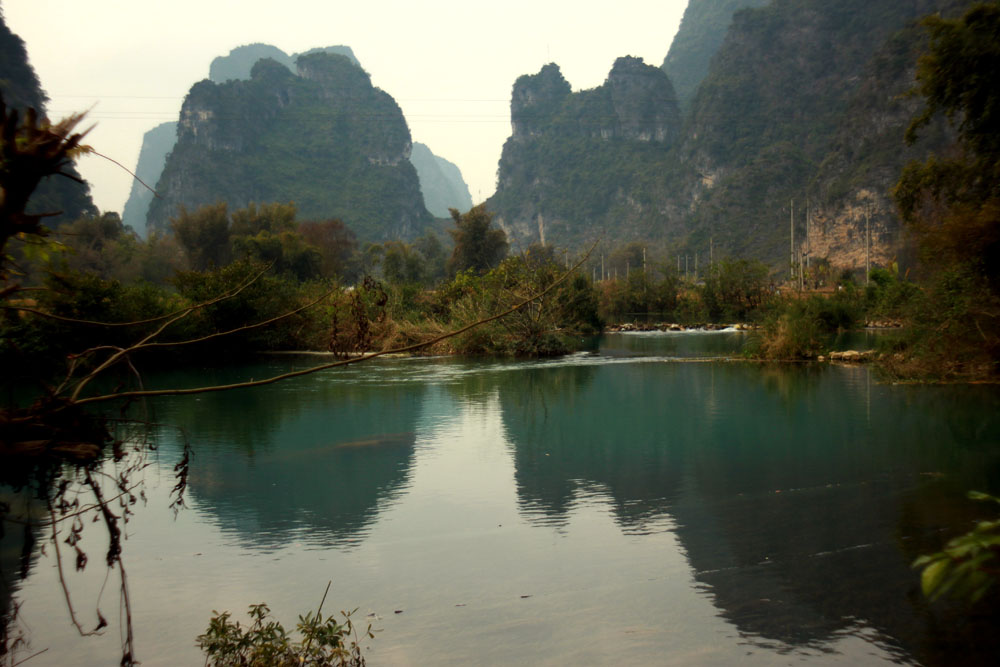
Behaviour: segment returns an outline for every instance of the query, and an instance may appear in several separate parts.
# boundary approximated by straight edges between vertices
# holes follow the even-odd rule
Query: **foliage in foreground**
[[[342,666],[353,667],[365,665],[358,634],[351,618],[353,612],[340,612],[344,619],[341,624],[334,614],[324,618],[321,611],[300,616],[296,628],[299,638],[292,637],[279,622],[271,618],[266,603],[249,606],[250,624],[245,628],[237,621],[231,621],[229,612],[215,612],[205,633],[197,637],[197,644],[206,656],[206,664],[217,667],[246,666],[288,667],[303,665]],[[375,638],[369,623],[363,634],[370,639]]]
[[[972,530],[949,541],[942,551],[921,556],[914,561],[913,567],[922,569],[921,586],[924,594],[933,601],[947,595],[974,603],[979,600],[993,587],[1000,575],[1000,519],[978,522]],[[1000,503],[1000,498],[972,490],[967,496],[973,500]]]

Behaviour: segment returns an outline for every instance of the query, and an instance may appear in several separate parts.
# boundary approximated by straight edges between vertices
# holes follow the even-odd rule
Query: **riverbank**
[[[750,331],[755,329],[755,325],[744,323],[727,324],[715,323],[703,323],[684,325],[677,323],[662,322],[658,323],[641,323],[628,322],[616,324],[606,325],[603,330],[604,333],[643,332],[661,331],[666,332],[705,331]]]

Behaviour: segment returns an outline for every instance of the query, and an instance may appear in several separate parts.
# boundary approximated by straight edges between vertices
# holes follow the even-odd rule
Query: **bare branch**
[[[97,151],[89,146],[83,146],[81,152],[88,154],[92,154],[105,159],[120,167],[122,169],[128,173],[137,181],[153,194],[157,198],[162,199],[161,195],[158,193],[141,179],[133,172],[116,160]]]
[[[125,356],[142,347],[158,336],[170,326],[195,311],[236,296],[260,278],[272,266],[272,262],[250,279],[233,291],[211,300],[188,307],[169,319],[154,331],[135,344],[112,355],[94,369],[78,382],[70,397],[71,402],[76,401],[83,388],[94,378]]]
[[[337,291],[336,288],[325,293],[318,298],[292,311],[288,311],[270,319],[252,324],[246,325],[227,331],[210,334],[199,338],[173,342],[152,342],[145,345],[140,349],[145,349],[159,347],[169,347],[185,345],[203,342],[216,338],[235,334],[269,325],[292,316],[313,307]]]
[[[59,545],[57,522],[53,508],[50,500],[49,505],[49,509],[52,525],[52,543],[56,556],[57,570],[61,586],[63,590],[67,606],[72,622],[77,629],[81,636],[91,636],[101,634],[99,631],[85,631],[76,616],[75,610],[72,604],[68,585],[65,580],[61,556],[61,549]]]
[[[360,363],[386,355],[407,353],[431,346],[439,342],[459,335],[472,329],[504,317],[540,299],[571,276],[589,257],[597,243],[595,243],[577,264],[565,272],[542,291],[497,314],[476,321],[458,329],[440,335],[426,341],[366,354],[350,359],[340,360],[278,375],[266,379],[206,387],[122,392],[77,399],[75,395],[72,399],[76,404],[80,405],[124,398],[143,398],[161,396],[198,394],[262,386],[338,367]]]
[[[69,323],[106,327],[122,327],[156,323],[183,313],[203,308],[233,297],[237,295],[245,288],[260,278],[273,264],[273,262],[245,283],[239,286],[232,293],[225,293],[209,301],[181,308],[163,315],[143,320],[124,322],[108,322],[70,318],[28,307],[9,304],[0,304],[0,308],[8,310],[27,312],[48,318]],[[48,289],[46,288],[23,288],[25,291],[29,289]]]

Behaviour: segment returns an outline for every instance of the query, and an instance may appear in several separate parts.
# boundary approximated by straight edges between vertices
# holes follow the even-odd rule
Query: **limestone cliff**
[[[658,81],[634,59],[619,59],[603,87],[573,93],[554,64],[515,82],[511,100],[512,134],[501,155],[497,193],[488,203],[513,239],[579,247],[601,237],[609,247],[639,239],[688,256],[729,255],[760,259],[786,269],[794,249],[837,266],[864,266],[866,218],[871,231],[872,261],[884,262],[898,254],[901,230],[888,193],[906,162],[948,144],[949,136],[940,123],[927,132],[921,145],[905,148],[902,133],[920,101],[899,97],[913,85],[913,66],[925,38],[915,20],[936,10],[954,14],[969,3],[963,0],[915,0],[903,4],[889,0],[774,0],[770,3],[693,0],[666,64],[709,60],[704,53],[693,53],[694,18],[723,17],[730,23],[682,119],[668,77]]]
[[[646,233],[657,211],[650,204],[649,175],[663,171],[662,158],[681,134],[681,117],[672,86],[664,71],[637,58],[618,58],[604,83],[597,88],[573,93],[557,65],[547,64],[535,75],[520,77],[513,86],[511,105],[512,136],[505,144],[500,162],[497,193],[486,203],[497,215],[497,221],[516,244],[538,242],[571,245],[609,232]]]
[[[730,26],[735,12],[746,7],[760,7],[770,0],[689,0],[678,31],[671,44],[662,66],[675,86],[681,108],[687,108],[701,82],[708,72],[711,60],[723,42]]]
[[[899,99],[913,84],[913,66],[922,45],[923,32],[913,25],[918,17],[937,10],[950,11],[967,3],[948,0],[916,0],[910,3],[858,0],[829,3],[818,0],[776,0],[768,6],[737,12],[728,35],[693,101],[681,157],[705,177],[693,185],[690,245],[706,249],[713,240],[716,249],[786,265],[790,258],[790,217],[794,208],[796,247],[836,266],[858,266],[859,251],[863,267],[864,211],[868,211],[875,253],[881,260],[894,254],[902,232],[888,194],[904,163],[947,139],[940,134],[914,149],[905,148],[902,134],[919,101]],[[813,249],[801,246],[809,236]]]
[[[167,156],[175,144],[177,126],[177,122],[167,122],[159,125],[144,134],[135,173],[141,181],[153,188],[158,182]],[[148,209],[154,195],[149,189],[135,180],[122,212],[122,221],[141,235],[145,234]]]
[[[467,187],[457,166],[433,154],[426,146],[415,144],[410,158],[416,170],[428,211],[438,217],[449,217],[448,209],[452,207],[466,210],[473,205]],[[301,56],[309,56],[319,53],[338,54],[346,57],[357,66],[361,67],[349,46],[336,46],[312,49],[303,53],[291,56],[271,45],[256,43],[233,48],[228,55],[215,58],[211,63],[209,79],[217,84],[250,79],[253,66],[260,60],[268,58],[284,66],[292,73],[297,72],[295,62]],[[157,183],[163,170],[167,154],[172,150],[176,139],[177,122],[160,125],[146,133],[135,172],[147,183],[153,185]],[[141,233],[145,232],[148,207],[153,196],[150,191],[136,183],[133,187],[123,213],[123,221]]]
[[[344,55],[319,52],[298,57],[296,74],[272,59],[257,61],[248,80],[231,80],[221,84],[206,80],[194,85],[184,101],[178,126],[177,141],[155,189],[163,196],[150,204],[147,221],[150,228],[163,229],[180,206],[193,207],[222,200],[235,208],[262,201],[295,201],[301,219],[340,217],[365,241],[418,236],[430,217],[423,204],[416,173],[409,159],[411,143],[408,127],[397,104],[388,94],[372,86],[368,74]]]

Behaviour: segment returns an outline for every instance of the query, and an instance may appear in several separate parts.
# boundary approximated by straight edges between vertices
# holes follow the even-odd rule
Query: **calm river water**
[[[545,361],[384,360],[249,391],[159,400],[155,405],[160,447],[145,474],[147,501],[128,525],[124,554],[131,592],[138,658],[146,665],[202,664],[195,641],[215,609],[241,614],[250,603],[265,601],[286,625],[318,604],[328,581],[333,581],[324,611],[358,608],[355,618],[380,630],[366,654],[370,665],[869,664],[997,664],[996,617],[973,616],[951,606],[926,604],[909,564],[919,553],[935,548],[977,509],[962,497],[968,488],[1000,492],[1000,392],[991,387],[916,387],[878,384],[865,367],[764,364],[716,359],[740,347],[739,333],[606,335],[598,351]],[[120,643],[116,587],[109,583],[100,604],[112,627],[102,638],[75,638],[50,554],[36,556],[26,580],[13,582],[32,650],[49,649],[29,664],[117,664]],[[89,626],[104,581],[99,526],[83,536],[92,564],[70,581],[74,604]],[[277,357],[251,367],[157,378],[164,385],[254,377],[312,363],[309,359]],[[183,426],[194,448],[186,509],[175,518],[167,506],[181,440],[173,426]]]

